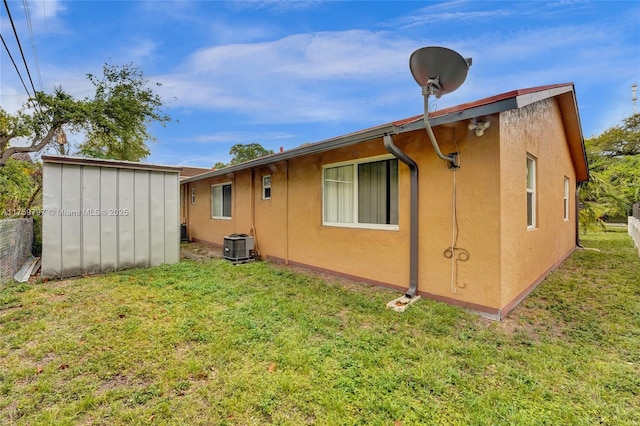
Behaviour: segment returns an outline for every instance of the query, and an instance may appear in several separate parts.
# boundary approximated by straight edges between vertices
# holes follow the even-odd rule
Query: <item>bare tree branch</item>
[[[6,162],[13,154],[27,152],[25,153],[33,152],[37,152],[41,150],[54,139],[58,130],[64,123],[60,123],[58,126],[50,128],[46,135],[40,141],[34,140],[30,146],[14,146],[10,147],[3,151],[0,157],[0,166],[3,166]]]

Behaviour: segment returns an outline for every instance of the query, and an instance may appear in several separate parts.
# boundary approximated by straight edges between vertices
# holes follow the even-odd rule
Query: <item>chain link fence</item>
[[[29,218],[25,219],[4,219],[0,220],[0,284],[12,280],[13,276],[22,266],[31,254],[34,234],[33,219]]]

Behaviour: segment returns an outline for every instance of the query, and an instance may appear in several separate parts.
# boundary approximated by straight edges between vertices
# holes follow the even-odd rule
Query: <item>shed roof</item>
[[[577,182],[587,181],[589,176],[582,131],[573,83],[563,83],[515,90],[429,113],[430,122],[433,127],[523,107],[538,101],[556,97],[558,100],[570,151],[576,170]],[[239,171],[263,166],[301,156],[328,151],[337,148],[351,145],[382,137],[388,134],[397,134],[424,129],[423,114],[373,127],[322,141],[307,144],[282,152],[273,154],[181,180],[186,183]]]
[[[42,158],[43,163],[50,163],[69,164],[87,166],[109,167],[114,168],[122,168],[142,170],[172,172],[179,173],[183,168],[180,166],[174,166],[153,164],[137,162],[93,158],[69,156],[51,155],[43,155]]]

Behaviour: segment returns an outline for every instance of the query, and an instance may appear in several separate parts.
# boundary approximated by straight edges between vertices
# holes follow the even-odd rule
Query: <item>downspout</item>
[[[408,289],[405,294],[408,298],[413,298],[417,292],[418,268],[418,168],[417,163],[395,145],[392,139],[392,135],[385,134],[383,138],[383,142],[386,149],[399,160],[408,166],[410,170],[410,284]]]
[[[285,219],[285,264],[289,266],[289,160],[285,160],[285,210],[286,214]]]
[[[250,170],[250,214],[250,223],[249,234],[254,237],[254,250],[259,253],[258,242],[256,237],[255,226],[255,198],[254,183],[255,177],[254,170],[252,167]]]
[[[190,226],[190,215],[191,193],[191,184],[186,184],[185,187],[184,202],[185,208],[184,212],[185,216],[185,222],[187,229],[187,241],[191,241],[190,234],[191,229]]]

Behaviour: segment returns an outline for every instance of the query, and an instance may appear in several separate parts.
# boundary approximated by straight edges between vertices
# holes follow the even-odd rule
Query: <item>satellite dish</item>
[[[412,53],[409,63],[412,74],[417,83],[422,87],[427,87],[429,94],[434,94],[438,99],[441,95],[453,92],[464,83],[469,67],[471,64],[471,59],[466,59],[456,52],[448,48],[431,46],[418,49]]]
[[[444,94],[453,92],[464,83],[471,63],[471,58],[465,59],[455,51],[447,48],[431,46],[419,49],[413,52],[410,58],[409,63],[412,74],[417,83],[421,86],[424,99],[424,120],[426,130],[435,152],[438,157],[449,162],[449,168],[453,170],[459,168],[458,152],[447,155],[442,154],[437,142],[429,121],[428,100],[430,95],[440,98]]]

